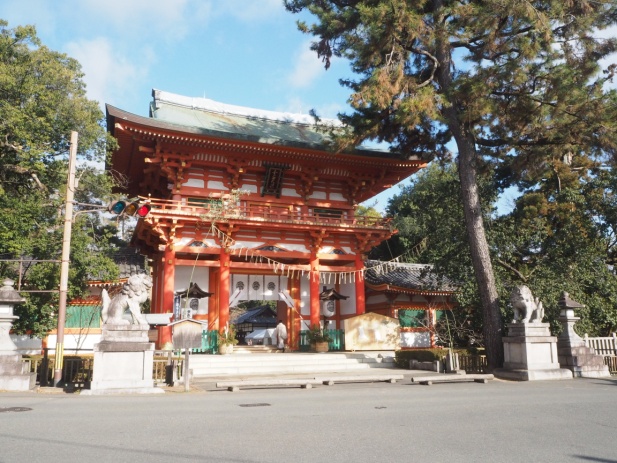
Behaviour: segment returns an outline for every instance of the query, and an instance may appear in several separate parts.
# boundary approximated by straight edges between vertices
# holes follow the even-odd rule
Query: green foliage
[[[582,320],[575,327],[582,334],[605,335],[617,329],[617,281],[612,264],[612,257],[614,253],[614,186],[615,172],[611,169],[605,169],[590,176],[573,166],[547,177],[537,188],[526,190],[518,200],[513,212],[497,220],[494,229],[497,254],[498,271],[507,291],[517,284],[526,284],[544,304],[547,320],[551,323],[553,332],[558,333],[562,327],[557,320],[560,311],[557,303],[562,291],[567,291],[573,298],[588,307],[579,311]]]
[[[615,183],[617,179],[612,169],[603,169],[584,177],[578,169],[575,176],[562,174],[560,179],[549,176],[540,184],[522,192],[511,213],[496,217],[491,207],[486,209],[485,214],[492,257],[496,263],[495,274],[505,323],[513,319],[508,297],[515,286],[525,284],[543,301],[547,319],[554,333],[560,332],[558,301],[562,291],[568,291],[574,299],[587,306],[579,311],[582,320],[575,326],[580,334],[604,335],[617,329],[617,279],[612,266],[615,242]],[[448,164],[441,166],[434,164],[415,178],[413,183],[391,199],[387,212],[395,217],[400,234],[373,251],[373,257],[389,258],[386,252],[393,249],[400,255],[427,236],[426,246],[419,248],[414,256],[419,263],[435,263],[435,271],[458,283],[457,300],[461,307],[455,311],[457,322],[465,321],[464,331],[476,339],[481,339],[482,313],[463,224],[461,206],[453,196],[457,191],[454,167]],[[486,205],[494,203],[495,187],[480,178]]]
[[[20,276],[18,266],[8,259],[60,260],[61,251],[64,201],[68,173],[68,151],[71,132],[78,131],[78,155],[80,160],[105,161],[106,152],[115,146],[114,140],[108,136],[104,126],[104,116],[95,100],[88,100],[79,62],[65,55],[51,50],[41,44],[32,25],[10,29],[5,21],[0,20],[0,166],[0,277],[20,278],[27,290],[52,291],[59,288],[59,263],[26,263]],[[109,257],[117,246],[114,227],[103,224],[98,216],[76,213],[74,222],[71,247],[69,283],[69,298],[83,296],[87,279],[113,279],[118,272]],[[14,310],[20,318],[14,325],[15,332],[43,336],[54,326],[59,295],[50,292],[26,294],[27,302]],[[108,177],[90,166],[78,168],[79,185],[75,193],[75,202],[100,205],[108,200],[110,185]],[[75,211],[83,210],[84,206],[74,205]]]
[[[236,330],[234,325],[229,325],[222,330],[218,332],[218,345],[234,345],[238,344],[238,340],[236,338]]]
[[[358,217],[365,217],[375,219],[383,219],[382,214],[378,211],[372,206],[368,206],[359,205],[356,210],[354,214]]]
[[[317,38],[312,47],[328,68],[334,56],[348,59],[355,74],[354,79],[341,81],[351,92],[349,100],[354,113],[340,116],[350,130],[336,140],[341,148],[352,147],[367,138],[389,143],[403,157],[414,155],[423,159],[440,158],[449,160],[451,145],[457,149],[462,208],[477,291],[481,303],[489,369],[498,367],[502,361],[501,322],[498,291],[491,259],[478,180],[483,174],[495,170],[501,187],[517,184],[525,188],[561,168],[560,162],[566,154],[578,159],[585,169],[597,162],[613,161],[617,151],[617,91],[606,86],[617,70],[615,63],[600,67],[617,48],[617,38],[597,38],[598,31],[617,24],[617,4],[612,0],[600,0],[592,2],[471,0],[463,2],[391,0],[387,2],[371,0],[284,0],[287,9],[293,13],[308,12],[316,19],[314,23],[299,22],[299,29]]]
[[[326,332],[328,331],[322,329],[319,325],[315,324],[311,326],[307,333],[307,338],[311,344],[318,342],[331,342],[332,340],[331,336]]]

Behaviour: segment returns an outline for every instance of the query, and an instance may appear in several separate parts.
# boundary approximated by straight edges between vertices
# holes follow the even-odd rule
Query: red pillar
[[[173,312],[173,306],[175,282],[175,252],[172,246],[168,246],[165,250],[162,266],[163,279],[158,283],[162,283],[163,290],[162,295],[162,303],[159,307],[159,309],[162,313]],[[159,327],[159,332],[158,341],[159,347],[163,348],[172,343],[172,336],[171,327],[165,327]]]
[[[219,272],[215,272],[215,268],[210,268],[209,276],[210,288],[209,290],[215,294],[209,299],[208,304],[208,330],[213,330],[218,329],[217,323],[218,321],[219,293],[219,285],[218,278]]]
[[[356,274],[355,284],[356,300],[356,315],[360,315],[365,313],[366,308],[365,299],[365,284],[363,272],[360,270],[364,269],[364,264],[362,258],[362,254],[358,253],[355,260]]]
[[[151,294],[151,299],[150,303],[151,307],[151,311],[154,313],[159,313],[162,311],[160,306],[159,299],[159,294],[157,290],[158,287],[160,262],[159,263],[160,257],[157,261],[155,258],[152,262],[151,273],[153,288]]]
[[[219,330],[225,327],[229,320],[229,307],[230,287],[229,289],[230,281],[230,257],[225,248],[221,248],[220,260],[219,283]]]
[[[320,324],[320,302],[319,298],[320,290],[320,283],[319,260],[316,253],[312,251],[310,261],[310,327]]]

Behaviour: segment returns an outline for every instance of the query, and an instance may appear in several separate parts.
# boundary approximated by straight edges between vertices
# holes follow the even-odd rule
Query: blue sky
[[[9,26],[34,24],[44,44],[77,59],[82,64],[90,98],[146,116],[152,87],[192,97],[202,96],[226,103],[272,110],[305,113],[314,108],[326,117],[333,117],[346,107],[347,92],[339,86],[337,79],[349,71],[345,62],[338,62],[327,73],[317,58],[309,49],[310,38],[300,33],[295,24],[297,17],[285,11],[280,0],[10,0],[2,0],[0,16],[9,21]]]
[[[193,97],[204,97],[225,103],[262,109],[306,114],[314,108],[321,117],[336,117],[337,113],[347,110],[348,89],[339,86],[338,79],[351,76],[348,62],[336,59],[329,70],[325,71],[322,63],[309,49],[311,37],[297,31],[296,22],[300,16],[286,12],[280,0],[1,0],[0,18],[7,20],[11,26],[34,24],[42,42],[51,49],[65,53],[79,61],[83,69],[89,97],[100,102],[102,109],[106,103],[146,117],[153,88]],[[380,196],[379,209],[384,210],[385,198],[400,190],[395,187]]]
[[[10,27],[28,24],[35,25],[42,42],[51,49],[65,53],[81,62],[89,97],[100,102],[102,108],[107,103],[136,114],[147,116],[152,87],[191,97],[204,97],[225,103],[268,110],[306,114],[314,108],[321,117],[336,117],[336,113],[346,111],[349,90],[340,86],[338,79],[351,76],[348,62],[335,59],[330,69],[325,71],[322,62],[309,49],[311,37],[298,32],[295,22],[302,17],[286,12],[280,0],[3,0],[0,4],[0,18],[7,20]],[[378,196],[378,209],[383,210],[389,197],[400,190],[396,186]],[[617,32],[613,28],[599,35],[612,36]]]

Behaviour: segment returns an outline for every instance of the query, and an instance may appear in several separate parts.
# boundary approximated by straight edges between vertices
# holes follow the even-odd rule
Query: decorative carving
[[[536,296],[534,300],[531,290],[525,285],[515,287],[511,294],[510,301],[514,311],[514,315],[512,323],[526,323],[530,322],[537,323],[541,323],[544,316],[544,312],[543,305]]]
[[[102,319],[104,324],[111,325],[127,325],[131,324],[142,325],[149,325],[140,312],[140,304],[149,299],[152,282],[151,276],[140,274],[131,276],[124,285],[120,293],[111,298],[105,288],[102,292]],[[132,316],[132,322],[123,318],[124,312],[128,308]]]

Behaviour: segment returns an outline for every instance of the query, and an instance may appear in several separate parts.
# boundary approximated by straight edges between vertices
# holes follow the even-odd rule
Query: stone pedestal
[[[28,391],[34,389],[36,386],[36,373],[24,372],[25,364],[21,359],[21,355],[17,354],[10,354],[0,353],[0,390],[17,391]]]
[[[136,325],[102,325],[102,341],[95,345],[93,376],[89,390],[82,390],[81,394],[88,395],[95,395],[119,393],[136,393],[140,394],[155,393],[165,393],[162,389],[156,388],[152,377],[153,369],[154,343],[148,342],[148,326]]]
[[[594,350],[586,345],[584,341],[574,330],[574,324],[581,318],[574,315],[574,309],[583,306],[578,303],[570,299],[568,293],[563,293],[559,303],[561,308],[559,320],[562,324],[563,329],[557,341],[558,352],[558,356],[561,366],[571,371],[574,377],[590,377],[594,378],[611,376],[607,365],[605,365],[603,356],[595,354]]]
[[[570,370],[560,368],[557,351],[557,338],[550,335],[549,323],[526,322],[508,324],[508,336],[503,338],[504,348],[504,367],[495,371],[494,375],[500,378],[521,381],[572,379],[572,374]]]
[[[21,359],[21,355],[17,351],[17,347],[11,339],[10,334],[13,321],[19,318],[13,314],[13,306],[25,301],[13,287],[14,283],[11,279],[5,279],[0,288],[0,390],[19,391],[27,391],[35,388],[36,384],[36,373],[24,372],[24,364]]]

